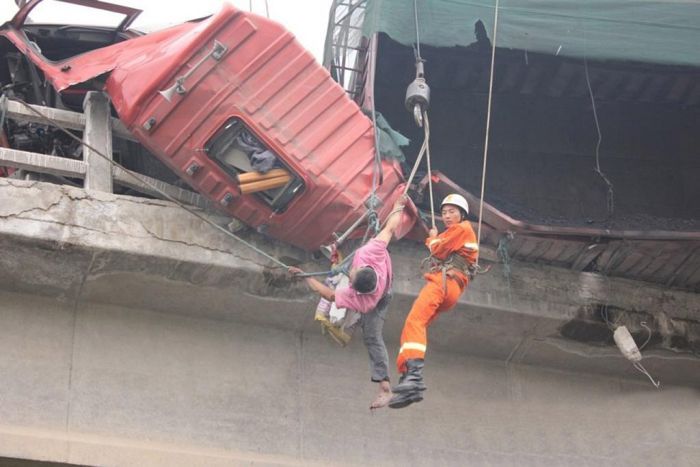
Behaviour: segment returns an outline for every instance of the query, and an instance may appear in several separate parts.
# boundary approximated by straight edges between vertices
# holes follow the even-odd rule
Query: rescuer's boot
[[[413,403],[422,401],[423,399],[422,391],[418,390],[414,390],[412,391],[399,393],[395,394],[389,402],[388,407],[395,409],[403,408]]]
[[[424,359],[411,359],[406,361],[406,372],[402,374],[397,385],[392,388],[392,392],[397,393],[401,393],[417,391],[423,391],[427,389],[423,379],[422,372],[424,364]]]

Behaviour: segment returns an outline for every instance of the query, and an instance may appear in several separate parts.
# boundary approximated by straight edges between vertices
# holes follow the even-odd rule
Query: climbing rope
[[[428,178],[432,229],[436,228],[435,220],[433,191],[432,186],[430,149],[429,145],[430,135],[429,121],[427,111],[430,100],[430,89],[425,79],[423,65],[424,61],[421,55],[420,46],[420,35],[417,0],[414,0],[413,5],[414,21],[415,43],[413,47],[416,71],[416,77],[409,85],[406,92],[405,104],[407,109],[412,112],[416,125],[424,128],[424,139],[413,167],[407,180],[403,195],[405,196],[411,184],[424,155],[427,155],[427,160]]]
[[[435,217],[433,201],[433,196],[432,183],[430,175],[430,157],[429,146],[430,134],[429,121],[427,111],[423,111],[424,131],[424,139],[418,155],[404,187],[403,196],[406,196],[409,189],[424,155],[426,155],[428,168],[428,178],[432,227],[435,228]]]
[[[425,148],[426,146],[426,159],[428,171],[429,198],[430,202],[432,228],[436,230],[434,207],[432,180],[431,161],[429,139],[429,123],[427,111],[423,111],[423,117],[426,139]]]
[[[499,4],[499,0],[496,0],[495,6],[494,19],[493,35],[491,57],[489,85],[486,122],[484,150],[482,173],[482,179],[480,195],[479,210],[477,233],[477,245],[480,246],[483,208],[484,200],[487,163],[489,139],[490,135],[490,127],[493,89],[494,71],[495,58],[498,22]],[[477,267],[479,259],[477,256]]]
[[[368,209],[368,225],[363,240],[364,243],[372,227],[373,228],[375,237],[379,232],[379,223],[378,216],[375,209],[378,202],[376,195],[379,186],[383,185],[383,169],[381,164],[381,160],[378,130],[374,97],[375,90],[374,85],[374,76],[372,79],[371,115],[372,117],[374,137],[374,145],[375,147],[373,160],[372,189]]]
[[[368,239],[370,231],[374,231],[374,236],[376,236],[394,214],[403,210],[403,208],[391,211],[383,223],[380,223],[378,215],[375,208],[379,201],[376,195],[376,189],[374,183],[375,179],[373,176],[373,187],[372,192],[368,201],[368,209],[366,213],[342,235],[336,243],[336,247],[355,229],[363,217],[367,216],[367,226],[360,245],[364,245]],[[429,141],[429,124],[426,112],[424,114],[425,121],[424,130],[425,135],[423,144],[404,189],[401,197],[407,197],[407,192],[419,166],[424,154],[428,153],[428,166],[430,168],[428,143]],[[356,250],[346,256],[342,263],[326,271],[298,274],[299,277],[333,275],[342,272],[347,273],[347,264],[354,256]],[[431,210],[433,228],[435,228],[435,219],[432,201],[433,197],[432,190],[432,185],[429,179],[430,188]],[[375,166],[380,169],[372,174],[375,175],[379,174],[379,185],[382,181],[380,159]],[[376,143],[376,122],[375,124],[375,146],[377,149],[375,154],[378,156],[378,146]],[[373,112],[373,119],[376,118]]]
[[[430,133],[429,132],[429,125],[425,126],[424,124],[424,140],[411,172],[406,182],[403,194],[406,195],[411,184],[414,178],[421,161],[423,157],[426,152],[427,145],[429,140]]]

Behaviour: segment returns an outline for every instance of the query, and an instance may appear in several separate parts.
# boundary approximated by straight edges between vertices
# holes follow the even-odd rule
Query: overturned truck
[[[96,9],[120,17],[114,28],[38,24],[28,19],[41,0],[27,2],[0,32],[0,78],[5,96],[30,104],[79,110],[88,90],[104,90],[110,98],[112,110],[141,145],[132,145],[123,159],[127,168],[144,169],[143,159],[154,156],[188,186],[210,200],[218,209],[273,238],[314,251],[354,225],[359,235],[370,221],[378,224],[387,216],[394,201],[403,193],[404,178],[398,161],[377,156],[373,123],[290,33],[276,23],[225,4],[217,14],[146,34],[129,29],[140,10],[101,2],[66,0],[61,3]],[[70,138],[41,124],[8,124],[4,146],[75,158],[80,150]],[[412,230],[416,218],[406,214],[402,234]],[[173,181],[167,171],[153,165],[152,174]]]

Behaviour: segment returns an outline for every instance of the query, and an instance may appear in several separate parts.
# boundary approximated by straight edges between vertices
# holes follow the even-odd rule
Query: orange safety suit
[[[448,270],[444,284],[442,271],[430,272],[423,275],[427,282],[414,302],[405,322],[400,341],[401,345],[397,360],[397,368],[400,373],[406,373],[406,361],[412,359],[423,359],[427,348],[427,328],[437,316],[441,312],[451,309],[457,302],[460,296],[468,284],[470,278],[462,271],[456,268]],[[469,221],[463,221],[450,227],[436,237],[428,237],[425,242],[430,252],[431,256],[440,260],[446,260],[453,253],[458,254],[469,264],[475,264],[478,257],[478,246],[476,236]]]

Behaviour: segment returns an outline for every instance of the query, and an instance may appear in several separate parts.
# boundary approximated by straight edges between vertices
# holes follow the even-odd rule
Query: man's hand
[[[429,237],[436,237],[438,234],[438,232],[436,228],[431,228],[429,231]]]
[[[391,240],[395,231],[400,224],[402,216],[401,215],[402,211],[405,207],[405,204],[408,199],[407,195],[402,195],[396,200],[383,228],[376,238],[385,242],[388,244]]]
[[[291,266],[287,270],[289,275],[296,279],[300,279],[299,275],[304,273],[304,271],[299,268]]]
[[[406,195],[401,195],[395,202],[393,206],[392,211],[401,210],[403,210],[405,206],[406,201],[409,197]]]

